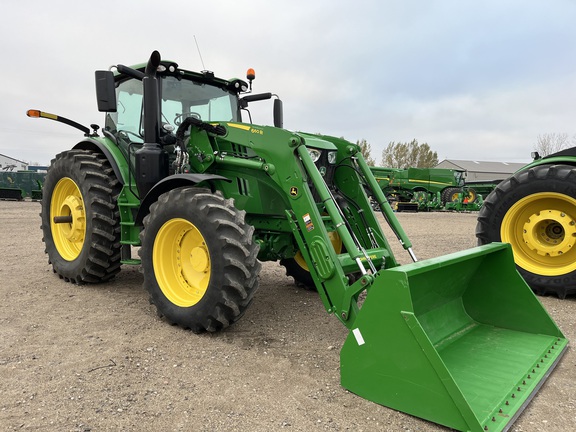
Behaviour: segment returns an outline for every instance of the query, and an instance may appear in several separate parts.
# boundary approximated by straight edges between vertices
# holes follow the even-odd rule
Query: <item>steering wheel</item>
[[[193,117],[198,119],[201,120],[201,116],[198,112],[184,112],[180,114],[176,114],[174,120],[174,125],[179,126],[185,118],[189,117]]]

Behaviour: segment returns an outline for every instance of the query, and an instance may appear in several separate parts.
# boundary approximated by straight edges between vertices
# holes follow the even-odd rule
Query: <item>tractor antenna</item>
[[[203,70],[206,70],[201,53],[199,47],[197,40],[195,35],[194,34],[194,39],[199,55],[200,59],[202,64]]]

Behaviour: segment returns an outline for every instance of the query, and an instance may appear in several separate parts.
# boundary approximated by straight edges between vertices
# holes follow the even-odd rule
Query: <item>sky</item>
[[[153,50],[189,70],[210,70],[222,78],[245,77],[246,69],[255,68],[254,92],[273,92],[283,100],[285,129],[345,137],[349,141],[367,140],[378,166],[383,149],[391,142],[408,142],[416,139],[438,153],[439,160],[450,159],[513,162],[529,162],[539,135],[561,133],[576,137],[576,3],[572,0],[486,0],[481,2],[460,0],[328,0],[174,1],[123,0],[75,1],[55,0],[49,1],[32,0],[3,4],[3,24],[0,29],[0,153],[29,163],[48,164],[56,154],[69,149],[83,138],[81,131],[49,120],[28,118],[25,110],[33,108],[63,116],[86,125],[103,123],[104,115],[96,110],[94,70],[105,70],[116,64],[131,65],[146,62]],[[272,106],[266,102],[253,112],[254,123],[272,124]]]

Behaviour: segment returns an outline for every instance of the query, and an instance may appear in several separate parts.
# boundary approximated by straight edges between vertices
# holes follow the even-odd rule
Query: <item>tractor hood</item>
[[[312,147],[325,150],[337,150],[337,147],[332,142],[328,141],[317,135],[310,134],[299,132],[296,134],[301,137],[304,141],[307,147]]]

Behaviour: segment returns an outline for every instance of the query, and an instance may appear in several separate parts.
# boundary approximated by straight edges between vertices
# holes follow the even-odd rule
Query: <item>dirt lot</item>
[[[95,431],[111,430],[134,431],[311,431],[315,430],[354,431],[448,431],[441,427],[377,405],[348,392],[339,385],[339,351],[348,332],[335,318],[326,313],[317,294],[298,289],[276,263],[264,263],[260,279],[260,288],[250,309],[238,323],[220,334],[198,336],[167,324],[158,318],[141,286],[142,277],[137,268],[125,266],[113,283],[81,287],[66,283],[53,274],[47,263],[40,231],[39,202],[0,202],[0,246],[2,253],[0,272],[0,380],[0,430]],[[570,348],[557,369],[511,429],[515,431],[576,431],[576,356]],[[474,246],[475,214],[399,214],[399,219],[413,242],[418,258],[433,257]],[[540,300],[570,340],[576,341],[576,300],[545,297]],[[396,251],[402,262],[410,261],[405,253]]]

